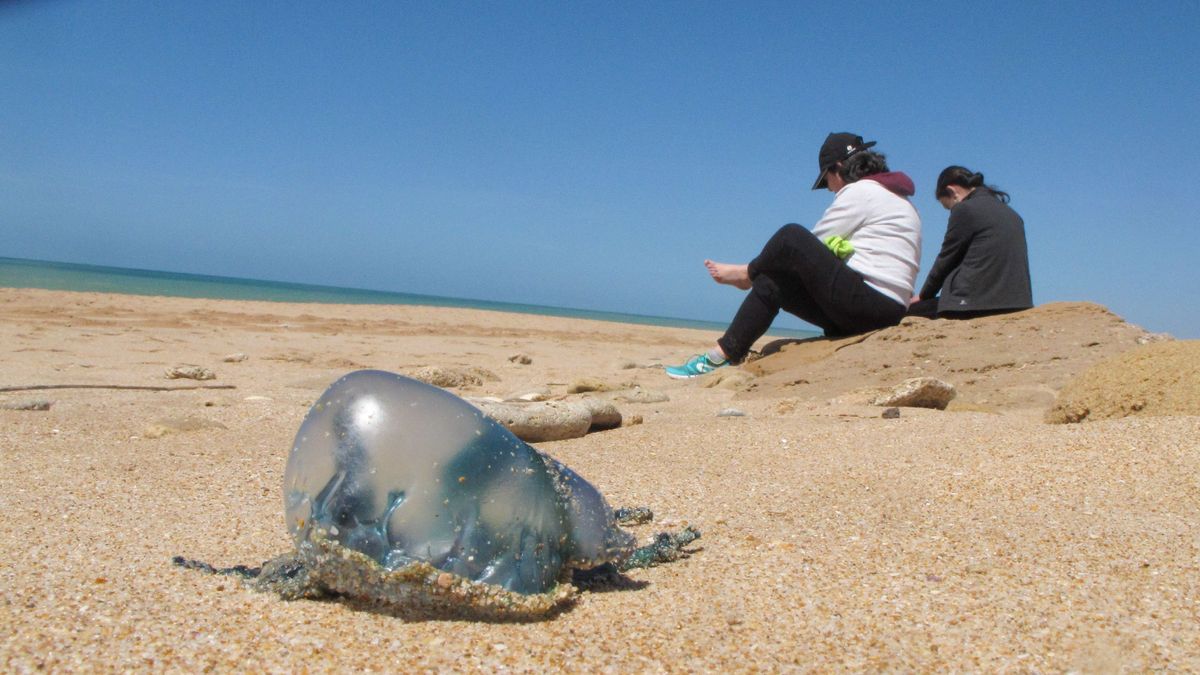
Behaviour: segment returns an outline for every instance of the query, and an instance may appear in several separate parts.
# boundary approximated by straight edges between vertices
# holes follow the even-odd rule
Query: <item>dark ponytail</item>
[[[848,183],[853,183],[864,177],[889,171],[884,154],[863,150],[855,153],[839,165],[837,169],[840,176]]]
[[[947,186],[954,185],[970,190],[983,187],[993,193],[996,198],[1005,203],[1009,203],[1009,195],[995,187],[984,183],[984,175],[980,173],[974,173],[962,166],[953,165],[944,169],[938,177],[935,197],[939,199],[951,196]]]

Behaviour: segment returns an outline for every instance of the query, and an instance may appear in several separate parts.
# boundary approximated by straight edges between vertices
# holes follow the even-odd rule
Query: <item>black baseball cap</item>
[[[861,136],[845,132],[829,133],[819,152],[819,176],[811,189],[815,190],[827,187],[826,175],[829,169],[838,163],[861,151],[876,145],[875,141],[865,142]]]

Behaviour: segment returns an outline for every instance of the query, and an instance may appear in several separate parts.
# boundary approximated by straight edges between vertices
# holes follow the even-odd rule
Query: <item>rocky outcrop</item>
[[[1132,415],[1147,416],[1170,415],[1200,415],[1200,340],[1152,342],[1098,363],[1077,376],[1062,388],[1055,402],[1046,415],[1046,421],[1052,423],[1069,423],[1126,417]]]
[[[1158,343],[1170,339],[1126,322],[1102,306],[1090,303],[1052,303],[1024,311],[969,320],[906,318],[900,325],[863,335],[840,339],[779,340],[764,347],[764,357],[747,363],[740,368],[759,377],[742,385],[739,397],[782,397],[824,401],[847,398],[851,393],[889,387],[907,379],[929,377],[952,383],[958,394],[949,409],[996,411],[1026,410],[1040,414],[1052,405],[1056,393],[1072,378],[1105,359],[1139,347],[1143,343]]]

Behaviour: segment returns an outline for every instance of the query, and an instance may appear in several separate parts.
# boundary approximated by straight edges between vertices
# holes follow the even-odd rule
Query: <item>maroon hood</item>
[[[902,197],[909,197],[915,195],[915,186],[911,178],[902,172],[886,172],[866,176],[862,179],[867,180],[872,180],[879,183],[890,191]]]

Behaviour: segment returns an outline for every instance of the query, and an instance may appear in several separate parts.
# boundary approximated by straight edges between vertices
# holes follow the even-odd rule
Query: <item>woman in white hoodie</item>
[[[731,363],[741,363],[755,341],[765,333],[781,309],[823,329],[827,336],[853,335],[896,324],[903,318],[913,292],[920,260],[920,216],[907,198],[916,192],[909,176],[889,171],[884,155],[869,150],[876,142],[864,142],[861,136],[842,132],[829,134],[818,155],[820,173],[812,189],[826,188],[835,193],[834,201],[811,232],[796,224],[785,225],[767,243],[760,254],[748,264],[704,262],[714,280],[749,292],[729,327],[713,348],[665,371],[674,378],[693,378]]]

